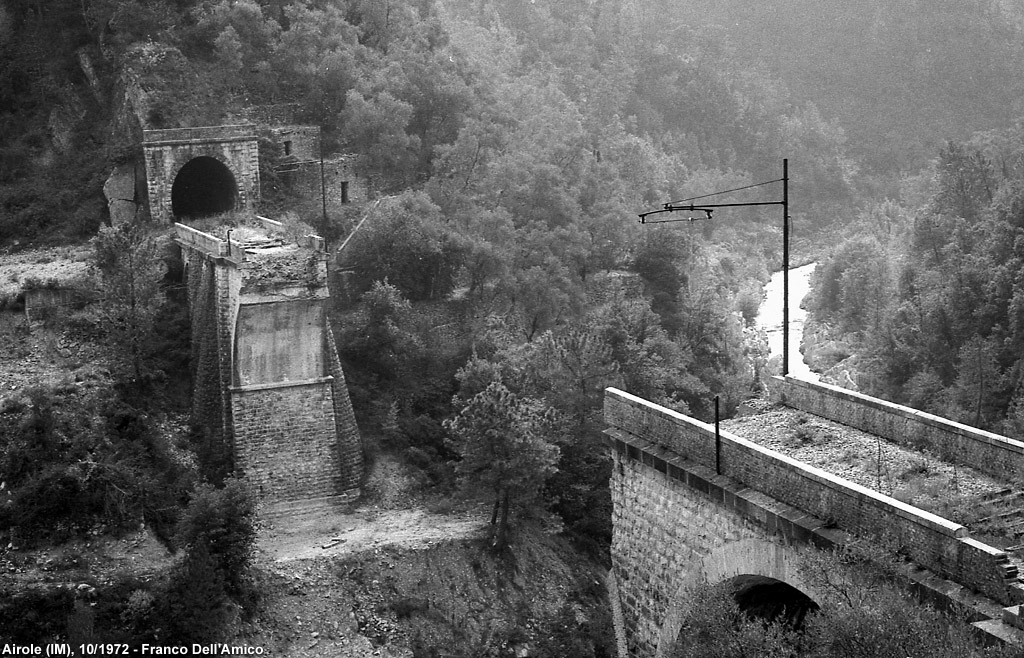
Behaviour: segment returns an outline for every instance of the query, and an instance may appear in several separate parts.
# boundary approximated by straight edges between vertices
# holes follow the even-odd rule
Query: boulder
[[[115,226],[134,221],[138,210],[135,191],[136,181],[135,167],[133,163],[124,163],[116,166],[104,184],[103,191],[108,203],[111,224]]]

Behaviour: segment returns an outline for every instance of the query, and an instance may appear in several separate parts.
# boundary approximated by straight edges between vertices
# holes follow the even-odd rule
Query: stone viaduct
[[[938,605],[966,605],[979,632],[1024,646],[1020,617],[1024,588],[1008,553],[971,538],[966,528],[701,422],[616,389],[606,389],[604,411],[607,437],[614,458],[610,485],[613,505],[612,569],[609,582],[621,658],[665,657],[677,637],[694,588],[701,583],[732,583],[737,600],[759,588],[789,586],[814,601],[823,600],[803,566],[807,553],[862,542],[906,557],[902,583]],[[768,384],[774,400],[900,442],[941,452],[1003,478],[1024,464],[1024,444],[842,389],[786,377],[775,377]]]
[[[222,456],[253,484],[259,499],[272,508],[357,496],[362,470],[361,444],[334,339],[328,322],[327,257],[322,237],[306,236],[290,242],[281,223],[258,217],[262,227],[229,229],[224,239],[175,223],[175,240],[180,247],[185,267],[192,324],[193,415],[208,432],[208,444],[224,447]]]
[[[232,466],[252,483],[264,507],[284,511],[357,495],[362,473],[361,443],[328,318],[327,255],[322,237],[294,235],[281,223],[254,215],[260,195],[258,139],[253,124],[143,131],[143,146],[150,213],[155,221],[174,224],[174,240],[180,248],[187,285],[191,318],[193,385],[193,419],[204,431],[205,461]],[[229,212],[244,218],[242,226],[221,226],[208,233],[186,225],[189,220]],[[298,135],[318,148],[318,128],[275,133],[289,151]]]

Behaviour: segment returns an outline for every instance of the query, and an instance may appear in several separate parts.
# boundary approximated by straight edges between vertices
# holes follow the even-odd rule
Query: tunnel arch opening
[[[821,608],[814,600],[800,590],[785,582],[766,576],[746,574],[733,577],[727,584],[731,591],[732,597],[740,610],[749,618],[770,622],[780,622],[794,630],[801,630],[808,615],[817,611]]]
[[[216,158],[208,156],[200,156],[190,160],[180,169],[173,182],[171,193],[172,211],[174,216],[180,218],[188,217],[195,218],[204,217],[229,212],[235,208],[238,196],[238,188],[236,180],[229,168]]]

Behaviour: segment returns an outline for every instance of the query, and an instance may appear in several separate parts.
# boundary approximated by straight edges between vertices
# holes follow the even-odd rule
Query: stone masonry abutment
[[[714,427],[615,389],[606,389],[604,413],[613,457],[611,488],[613,506],[612,577],[622,635],[630,658],[666,655],[691,602],[689,594],[699,582],[716,583],[749,576],[775,579],[790,585],[815,601],[820,600],[813,584],[805,580],[799,567],[803,553],[867,540],[882,549],[897,550],[914,562],[907,578],[941,596],[971,603],[983,619],[999,620],[1003,607],[1023,601],[1024,592],[1005,553],[968,537],[966,528],[862,487],[723,431],[717,446]]]
[[[193,416],[221,449],[218,457],[229,463],[252,484],[260,500],[266,505],[357,495],[362,473],[361,445],[343,373],[327,317],[326,255],[322,238],[309,236],[292,245],[284,238],[281,224],[261,218],[260,236],[253,240],[225,239],[176,223],[176,239],[185,262],[192,326],[193,350]]]

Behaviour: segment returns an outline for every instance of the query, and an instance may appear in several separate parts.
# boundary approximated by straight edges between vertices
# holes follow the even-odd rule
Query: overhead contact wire
[[[690,201],[721,195],[753,188],[783,181],[783,179],[776,179],[774,180],[762,182],[728,190],[720,191],[670,202],[664,205],[675,205]]]

